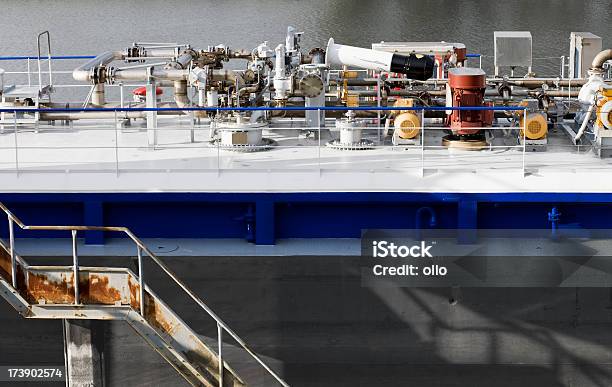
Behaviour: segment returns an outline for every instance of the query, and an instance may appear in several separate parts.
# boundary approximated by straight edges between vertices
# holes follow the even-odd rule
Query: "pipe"
[[[385,124],[383,133],[383,137],[385,138],[388,136],[390,127],[390,123],[392,119],[395,116],[392,112],[385,120]]]
[[[606,61],[611,60],[612,60],[612,49],[606,49],[597,54],[594,58],[592,62],[592,70],[598,70],[603,71],[603,65]]]
[[[285,78],[286,65],[285,64],[285,46],[279,44],[275,49],[275,79],[281,78]]]
[[[421,220],[423,212],[428,212],[430,220],[429,223],[429,227],[431,228],[435,227],[437,223],[435,211],[430,207],[420,207],[415,214],[415,238],[418,240],[423,239],[421,231],[422,231],[422,227]]]
[[[98,83],[93,86],[94,88],[92,95],[92,97],[91,102],[93,106],[104,106],[105,104],[105,87],[103,83]]]
[[[40,119],[43,121],[55,121],[59,120],[66,121],[72,121],[84,119],[111,119],[115,117],[115,112],[52,112],[48,113],[40,112]],[[138,118],[146,118],[146,112],[139,112],[130,111],[126,112],[122,112],[118,113],[118,117],[125,118],[137,119]]]
[[[143,53],[144,55],[138,57],[144,57],[142,58],[151,57],[163,58],[168,57],[175,57],[177,54],[177,48],[151,48],[143,47]]]
[[[437,222],[435,211],[430,207],[421,207],[416,211],[415,218],[415,228],[418,230],[422,229],[421,220],[423,212],[427,212],[429,215],[430,220],[428,226],[432,228],[436,226]]]
[[[180,81],[188,79],[188,70],[176,69],[154,69],[151,71],[147,68],[137,68],[133,69],[115,70],[111,77],[113,82],[118,81],[147,81],[151,78],[162,80]]]
[[[574,138],[574,142],[577,142],[581,137],[586,129],[589,120],[590,120],[595,104],[593,102],[589,107],[586,113],[583,121],[581,126],[579,130]]]
[[[193,50],[189,49],[190,50],[185,50],[177,57],[175,61],[168,64],[168,68],[183,69],[185,69],[189,67],[189,65],[197,55]]]
[[[108,51],[101,54],[82,65],[76,68],[73,72],[73,78],[78,81],[99,83],[102,80],[98,80],[99,74],[96,74],[96,69],[102,66],[105,66],[112,62],[116,60],[121,60],[125,58],[125,54],[120,51]]]
[[[243,82],[242,75],[237,71],[226,69],[220,69],[218,70],[213,70],[212,75],[212,80],[215,81],[228,81],[233,82],[235,83],[237,79],[239,79],[239,83]]]
[[[426,93],[431,96],[440,97],[446,97],[446,91],[437,89],[429,90],[413,90],[407,89],[405,90],[390,90],[387,95],[390,97],[399,96],[405,96],[414,97]],[[577,90],[568,91],[556,90],[547,90],[545,94],[551,97],[577,97],[580,92]],[[351,93],[366,97],[377,97],[377,90],[351,90]],[[514,90],[512,97],[518,97],[533,96],[536,91],[520,90]],[[491,90],[489,89],[485,91],[485,96],[490,97],[496,97],[500,95],[497,90]]]
[[[510,79],[506,80],[498,78],[487,78],[487,84],[497,84],[505,82],[510,85],[534,89],[534,88],[538,88],[545,84],[554,87],[576,87],[581,86],[587,83],[588,79],[572,79],[572,80],[552,78]],[[345,80],[349,86],[376,86],[379,81],[375,78],[362,78],[360,79],[349,79],[340,81],[330,80],[329,85],[335,85],[342,84]],[[393,79],[387,81],[392,83],[397,82],[422,84],[425,85],[445,85],[448,80],[446,79],[441,79],[421,81],[417,81],[410,79]]]
[[[312,64],[325,64],[325,50],[324,50],[320,48],[313,48],[309,53],[309,57],[311,65]]]
[[[557,240],[558,238],[557,232],[559,224],[561,214],[558,209],[557,207],[553,207],[549,213],[548,211],[548,219],[551,224],[551,236],[553,240]]]
[[[76,68],[73,72],[73,78],[78,81],[98,83],[103,83],[109,80],[113,82],[118,80],[135,81],[146,81],[151,77],[158,79],[165,80],[178,81],[187,80],[188,76],[188,71],[183,69],[153,69],[152,73],[148,68],[115,69],[114,71],[107,72],[98,70],[117,60],[122,60],[126,58],[125,53],[118,51],[108,51],[99,55],[95,58]],[[189,63],[192,59],[192,55],[188,52],[184,52],[177,60],[177,64],[182,67]],[[147,50],[147,57],[161,56],[168,50]]]
[[[246,86],[239,89],[238,94],[238,95],[242,95],[246,93],[250,94],[251,93],[257,92],[258,88],[258,85],[253,85],[255,86]]]
[[[187,82],[183,80],[179,81],[174,81],[174,99],[178,107],[181,108],[190,106],[190,101],[187,95]]]
[[[335,44],[333,38],[330,38],[326,51],[325,61],[328,66],[331,65],[351,66],[378,71],[385,71],[405,74],[409,79],[426,80],[433,76],[434,60],[431,56],[413,54],[405,55],[350,46],[345,45]]]

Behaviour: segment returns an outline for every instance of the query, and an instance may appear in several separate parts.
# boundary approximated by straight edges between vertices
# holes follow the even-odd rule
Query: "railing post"
[[[115,162],[116,176],[120,175],[119,174],[119,157],[118,136],[118,127],[117,110],[114,110],[114,116],[115,136]]]
[[[317,109],[318,135],[318,163],[319,175],[321,175],[321,110]]]
[[[219,387],[223,387],[223,376],[224,370],[223,353],[222,349],[223,345],[223,329],[219,323],[217,323],[218,343],[218,350],[219,372]]]
[[[378,143],[380,144],[382,140],[381,131],[381,113],[380,109],[381,105],[381,90],[380,73],[379,76],[376,78],[377,82],[377,113],[377,123],[378,131],[377,129],[378,139]]]
[[[220,151],[221,139],[220,136],[217,140],[217,175],[219,178],[220,174]],[[213,120],[212,122],[213,124],[211,130],[215,130],[217,126],[216,121]],[[216,113],[215,118],[219,117],[219,110],[217,110]]]
[[[425,177],[424,158],[424,152],[425,132],[425,110],[421,108],[421,177]]]
[[[72,245],[73,265],[74,287],[74,291],[75,303],[76,305],[80,304],[79,289],[79,266],[77,250],[77,230],[71,230],[72,234]]]
[[[190,128],[191,126],[190,133],[190,141],[191,143],[195,143],[195,113],[194,111],[190,111],[189,113],[190,115],[190,119],[191,123]]]
[[[9,243],[11,259],[11,268],[12,282],[13,288],[17,289],[17,282],[16,259],[15,247],[14,236],[14,222],[11,216],[8,217],[9,231]]]
[[[142,252],[142,248],[138,245],[137,249],[139,277],[140,297],[140,313],[143,318],[145,315],[145,303],[144,296],[145,292],[144,285],[144,274],[143,267]]]
[[[19,175],[19,169],[18,148],[18,136],[17,115],[17,111],[14,111],[14,142],[15,162],[15,171],[17,175],[18,177]]]
[[[27,69],[28,75],[27,73],[28,79],[28,86],[31,86],[31,68],[30,59],[28,56],[27,61]]]
[[[523,133],[522,140],[523,144],[522,155],[522,167],[523,177],[525,177],[526,169],[525,171],[525,166],[526,146],[526,131],[527,125],[526,127],[527,121],[527,109],[523,109]]]
[[[121,81],[121,83],[119,83],[120,93],[120,107],[123,108],[124,108],[124,85]]]

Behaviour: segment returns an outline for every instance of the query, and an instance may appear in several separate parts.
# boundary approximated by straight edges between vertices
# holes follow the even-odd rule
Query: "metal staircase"
[[[246,386],[245,382],[223,361],[223,334],[227,333],[282,386],[289,386],[252,351],[240,337],[233,331],[154,254],[129,229],[121,227],[55,226],[28,226],[24,224],[0,202],[0,207],[8,216],[9,244],[0,241],[0,295],[5,299],[25,318],[42,319],[124,320],[185,379],[193,386]],[[217,324],[218,347],[215,351],[207,346],[191,328],[166,304],[158,297],[144,281],[143,264],[143,253],[147,255],[189,295]],[[137,247],[139,276],[127,268],[99,267],[80,267],[77,249],[77,232],[87,230],[123,232],[132,240]],[[73,266],[31,266],[15,252],[14,224],[25,230],[64,230],[72,232]]]
[[[53,87],[52,64],[51,41],[49,31],[44,31],[37,35],[37,68],[38,84],[32,84],[28,58],[28,85],[13,85],[3,86],[0,92],[2,102],[13,102],[17,100],[28,100],[32,101],[32,106],[25,105],[18,108],[21,109],[31,109],[34,111],[27,116],[23,113],[12,112],[12,118],[7,118],[4,112],[0,113],[0,124],[3,124],[14,125],[17,132],[17,125],[34,125],[37,130],[41,114],[36,110],[40,108],[40,102],[51,102],[51,95],[54,91]],[[0,126],[0,134],[4,129],[4,125]],[[46,47],[46,53],[42,51]],[[42,69],[46,65],[47,69]],[[47,75],[45,78],[45,71]]]

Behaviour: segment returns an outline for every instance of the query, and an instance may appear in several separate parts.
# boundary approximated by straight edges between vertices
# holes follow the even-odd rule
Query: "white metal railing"
[[[256,354],[236,332],[235,332],[195,293],[154,253],[134,234],[127,227],[83,226],[34,226],[26,225],[0,201],[0,209],[7,215],[9,234],[9,250],[11,258],[11,274],[12,286],[17,290],[17,256],[15,247],[14,224],[24,230],[67,231],[71,231],[73,268],[74,278],[79,279],[79,259],[77,245],[77,232],[82,231],[117,232],[125,234],[134,244],[137,250],[139,272],[138,277],[140,288],[140,308],[139,313],[145,319],[144,300],[145,287],[143,265],[143,252],[147,254],[156,265],[160,268],[202,309],[216,322],[217,332],[219,371],[219,386],[223,387],[223,373],[225,368],[223,358],[223,332],[227,332],[246,352],[282,386],[289,387],[289,385]],[[80,305],[79,282],[75,279],[74,293],[75,305]]]
[[[532,61],[535,61],[540,63],[548,61],[559,60],[559,76],[561,80],[567,79],[566,76],[566,69],[569,68],[569,64],[565,55],[561,56],[536,57],[532,57]],[[483,70],[483,65],[490,64],[490,60],[495,57],[492,55],[486,55],[478,54],[478,67]],[[468,64],[474,57],[472,56],[467,58]],[[482,60],[485,59],[485,61]]]
[[[52,160],[47,160],[39,159],[34,162],[38,167],[27,166],[32,164],[32,160],[28,161],[24,158],[20,161],[20,154],[30,151],[49,149],[66,150],[74,150],[78,149],[87,150],[96,150],[104,151],[109,150],[113,152],[114,166],[114,170],[117,175],[123,170],[128,170],[128,168],[122,168],[122,161],[121,153],[130,149],[138,149],[147,148],[148,144],[138,145],[120,145],[119,141],[121,137],[125,136],[118,127],[119,121],[123,119],[121,112],[116,113],[113,120],[108,120],[106,126],[94,128],[99,131],[109,131],[113,135],[115,140],[114,144],[106,146],[93,143],[77,146],[67,146],[35,145],[24,142],[28,139],[21,139],[22,133],[29,130],[20,123],[17,117],[21,113],[13,112],[14,117],[13,122],[0,123],[0,134],[7,131],[12,132],[12,139],[5,138],[4,142],[0,135],[0,154],[5,151],[5,158],[0,157],[0,171],[8,171],[8,168],[2,168],[2,164],[7,165],[7,159],[6,152],[13,152],[13,158],[12,162],[14,167],[12,170],[18,175],[24,172],[53,170],[55,165],[60,164]],[[216,169],[218,173],[223,169],[222,161],[227,153],[221,152],[225,150],[219,143],[213,144],[196,144],[195,139],[196,135],[200,133],[207,132],[209,128],[194,124],[194,112],[190,111],[183,111],[176,109],[178,113],[184,113],[190,120],[190,129],[189,140],[184,143],[185,149],[197,147],[208,149],[212,149],[217,155]],[[325,162],[321,159],[327,157],[324,151],[325,145],[320,139],[321,128],[319,124],[319,128],[304,128],[319,132],[317,145],[308,145],[300,144],[295,146],[296,149],[306,150],[310,147],[316,147],[316,159],[315,163],[319,171],[325,167]],[[420,153],[422,173],[427,166],[427,151],[441,148],[436,145],[427,144],[425,141],[421,141],[421,146],[413,147],[405,153],[408,154],[413,153],[417,149]],[[131,106],[131,102],[124,100],[125,92],[124,87],[139,87],[145,85],[136,83],[134,84],[125,84],[105,85],[105,87],[114,88],[118,88],[120,92],[120,100],[118,103],[120,107]],[[392,150],[408,148],[409,147],[386,145],[383,143],[379,134],[374,149],[387,149]],[[59,84],[52,86],[57,89],[62,88],[90,88],[90,85],[69,83],[67,84]],[[28,66],[27,71],[7,71],[6,74],[27,74],[29,83],[32,73],[30,67],[30,58],[28,57],[27,62]],[[515,148],[522,151],[522,167],[524,173],[525,171],[525,147],[520,145],[514,146],[503,146],[506,148]],[[422,137],[427,132],[443,129],[443,127],[422,126]],[[71,123],[69,127],[74,130],[84,130],[93,129],[93,126],[84,126],[74,125]],[[534,58],[534,60],[549,60],[558,58],[562,60],[561,69],[565,68],[564,57],[547,57],[545,58]],[[155,149],[179,148],[182,144],[170,146],[168,145],[154,145]],[[157,133],[161,133],[173,130],[172,128],[162,127],[157,127],[152,129]],[[78,172],[79,170],[64,166],[55,168],[55,170]],[[54,74],[70,75],[73,71],[63,70],[53,70]],[[361,129],[381,131],[383,128],[379,126],[368,126]],[[370,110],[377,111],[378,122],[380,122],[380,115],[381,111],[380,106],[375,106]],[[161,166],[158,170],[177,170],[168,166]],[[330,70],[327,75],[340,72],[343,70]],[[482,68],[483,55],[479,55],[478,60]],[[276,127],[268,129],[271,131],[281,130],[284,128]],[[380,105],[380,96],[376,96],[376,104]],[[276,145],[274,149],[283,149],[284,145]],[[493,127],[484,129],[495,131],[499,128]],[[582,145],[575,145],[574,149],[582,149]],[[52,57],[49,50],[48,58],[50,63]],[[39,65],[39,73],[44,74],[47,72],[41,70]],[[93,170],[100,171],[100,166],[96,166]],[[366,70],[352,70],[350,71],[367,72]],[[184,130],[183,127],[178,126],[176,130]],[[46,163],[50,167],[39,167]],[[350,160],[354,157],[343,155]],[[46,129],[42,125],[40,130],[44,131]],[[184,168],[191,170],[195,170],[199,168]],[[85,162],[93,166],[93,162]],[[202,168],[202,170],[208,170],[212,168]],[[487,167],[482,165],[477,166],[473,167]],[[499,129],[508,129],[506,126]],[[86,171],[88,169],[85,168],[80,170]],[[81,58],[75,56],[75,60]],[[48,73],[52,73],[50,67]],[[128,161],[135,161],[133,158]],[[258,147],[252,147],[254,150]],[[422,118],[420,122],[424,122]],[[69,59],[72,57],[65,57]],[[137,170],[137,168],[130,170]]]
[[[47,60],[48,70],[48,86],[53,87],[52,68],[52,57],[51,50],[50,35],[49,31],[45,31],[38,34],[37,41],[37,48],[38,56],[37,61],[38,67],[38,71],[39,91],[42,91],[43,87],[42,68],[42,63]],[[43,60],[41,45],[41,38],[43,38],[46,37],[47,58]]]
[[[248,164],[250,160],[255,160],[250,165],[238,168],[269,171],[298,169],[303,170],[347,169],[358,170],[362,167],[359,160],[367,160],[368,151],[357,152],[329,149],[323,140],[323,124],[313,128],[290,125],[266,128],[266,136],[278,135],[279,142],[274,145],[249,146],[250,150],[269,150],[277,153],[277,157],[258,160],[257,153],[246,153],[232,152],[218,141],[209,142],[210,131],[216,127],[195,124],[196,119],[193,111],[187,111],[184,115],[172,118],[178,125],[142,129],[172,136],[172,142],[149,144],[143,133],[124,133],[129,127],[121,128],[122,113],[119,109],[106,124],[79,126],[72,126],[69,133],[54,134],[68,139],[82,130],[84,142],[72,145],[54,144],[32,141],[39,136],[23,123],[18,123],[18,112],[14,111],[12,126],[4,125],[4,130],[8,134],[0,138],[0,171],[20,173],[56,171],[75,173],[84,172],[103,172],[114,171],[118,176],[121,172],[172,171],[220,171],[237,168],[230,166],[235,159],[237,165]],[[371,133],[372,145],[367,147],[379,152],[371,152],[372,157],[379,157],[381,161],[372,161],[361,169],[372,171],[389,169],[385,162],[420,160],[421,176],[429,168],[440,170],[449,169],[441,161],[462,159],[474,162],[468,167],[472,170],[493,168],[495,164],[487,163],[486,158],[496,156],[491,150],[507,149],[520,152],[520,163],[516,166],[525,174],[527,169],[525,131],[523,130],[523,141],[518,141],[514,144],[485,145],[482,152],[465,152],[465,156],[451,155],[439,144],[428,143],[427,132],[444,130],[444,127],[421,125],[418,145],[388,145],[381,136],[382,126],[372,125],[354,128]],[[185,163],[172,163],[162,158],[151,158],[151,152],[122,156],[126,151],[143,150],[175,150],[180,157],[186,159]],[[308,129],[316,135],[313,140],[301,140],[297,143],[286,145],[286,141],[294,138],[282,136],[285,130]],[[292,162],[291,154],[279,152],[288,149],[299,150],[302,166],[286,166]],[[515,125],[478,128],[496,133],[520,128]],[[202,158],[201,162],[192,161],[180,152],[191,150],[199,150],[194,160]],[[63,159],[55,160],[43,152],[62,152]],[[42,133],[55,131],[57,126],[41,127],[37,128]],[[142,163],[155,166],[145,168],[129,165]],[[567,149],[585,149],[580,145],[567,145]],[[527,111],[523,109],[523,123],[527,122]],[[67,156],[67,152],[80,152],[78,156]],[[425,110],[419,109],[423,121]],[[80,164],[79,168],[71,168],[71,164]],[[381,152],[398,150],[403,152],[385,153]],[[101,133],[109,134],[101,139]],[[99,151],[95,156],[91,151]]]

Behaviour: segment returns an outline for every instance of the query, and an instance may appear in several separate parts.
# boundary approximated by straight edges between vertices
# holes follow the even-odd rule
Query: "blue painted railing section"
[[[88,59],[92,59],[96,57],[93,55],[70,55],[66,56],[51,56],[51,60],[73,60]],[[37,60],[40,58],[37,56],[1,56],[0,61],[24,60]],[[40,59],[48,59],[48,56],[41,56]]]
[[[65,55],[61,56],[51,56],[51,60],[71,60],[88,59],[92,59],[96,57],[95,55]],[[36,60],[40,58],[37,56],[0,56],[0,61],[21,60]],[[477,58],[481,56],[481,54],[466,54],[466,58]],[[48,57],[41,57],[42,60]]]

